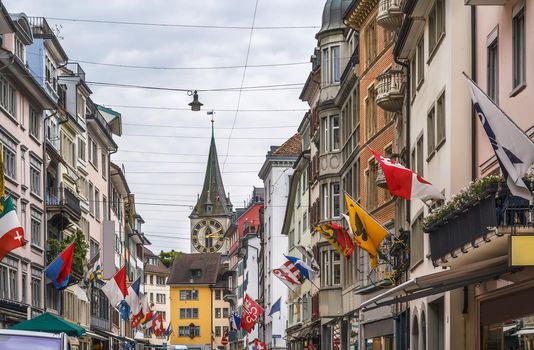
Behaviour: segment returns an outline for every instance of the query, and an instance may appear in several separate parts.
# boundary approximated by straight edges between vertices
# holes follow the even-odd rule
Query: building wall
[[[528,68],[528,62],[534,61],[534,52],[532,48],[532,38],[534,34],[534,10],[528,0],[525,7],[526,51],[525,59],[527,63],[526,76],[526,86],[522,91],[511,97],[512,86],[512,10],[519,0],[508,0],[504,6],[475,6],[477,19],[476,34],[476,55],[477,59],[476,74],[476,81],[483,91],[487,91],[487,73],[488,61],[487,56],[488,37],[496,27],[498,27],[499,93],[498,103],[500,108],[512,118],[517,125],[529,135],[532,135],[533,120],[531,110],[523,107],[530,104],[534,97],[534,88],[530,82],[534,81],[534,70]],[[477,119],[476,128],[476,139],[477,151],[476,155],[477,169],[477,177],[485,175],[498,168],[493,150],[479,121]]]
[[[213,317],[212,310],[212,290],[207,286],[170,286],[170,297],[171,307],[170,320],[173,329],[173,333],[170,339],[170,343],[174,345],[186,345],[193,349],[197,347],[200,349],[210,349],[211,344],[212,318]],[[189,337],[179,337],[179,326],[188,326],[192,323],[200,327],[200,336],[192,339]],[[199,319],[180,319],[180,308],[198,308]],[[198,290],[198,300],[190,300],[184,301],[180,300],[180,290],[192,290],[194,289]]]
[[[165,312],[163,320],[166,328],[168,322],[172,322],[170,292],[170,287],[166,284],[167,276],[146,273],[144,283],[144,292],[146,297],[150,300],[150,295],[153,295],[153,311]],[[149,344],[160,345],[167,342],[166,338],[162,336],[157,338],[153,333],[150,338],[147,338],[145,333],[145,339],[151,343]],[[165,281],[164,285],[157,284],[156,276],[164,277]],[[157,301],[157,294],[163,294],[165,299],[163,303]],[[177,333],[177,329],[173,328],[173,335]]]
[[[216,347],[222,346],[221,341],[224,334],[224,329],[228,329],[229,325],[230,305],[223,300],[224,288],[215,288],[211,290],[212,296],[211,296],[213,308],[212,309],[212,318],[213,322],[212,329],[212,333],[214,336],[213,348],[218,348]],[[221,317],[217,318],[215,309],[221,309]],[[220,291],[221,299],[217,300],[215,291]],[[216,327],[220,327],[221,332],[219,337],[216,334]],[[224,310],[227,309],[228,317],[224,317]]]

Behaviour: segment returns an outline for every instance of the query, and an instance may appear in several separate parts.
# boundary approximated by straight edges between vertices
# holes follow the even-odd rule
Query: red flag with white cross
[[[252,330],[257,320],[264,310],[260,305],[256,303],[256,301],[247,294],[245,296],[243,307],[244,310],[243,313],[240,326],[248,333]]]

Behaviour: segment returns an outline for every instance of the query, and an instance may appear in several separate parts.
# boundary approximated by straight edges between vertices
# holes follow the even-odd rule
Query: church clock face
[[[200,253],[213,253],[219,251],[223,247],[224,243],[224,232],[222,224],[218,221],[214,219],[204,219],[195,224],[192,230],[191,238],[193,247]]]

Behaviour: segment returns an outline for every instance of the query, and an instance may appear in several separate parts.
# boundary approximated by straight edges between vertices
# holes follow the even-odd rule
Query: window
[[[16,181],[16,155],[17,145],[14,140],[5,134],[0,130],[0,142],[2,146],[3,155],[4,173],[5,176],[10,179]]]
[[[417,83],[418,87],[423,81],[424,77],[424,68],[425,64],[424,59],[424,36],[422,36],[419,41],[417,45]]]
[[[27,296],[27,275],[26,273],[22,273],[22,281],[21,285],[22,299],[22,303],[28,303]]]
[[[340,216],[340,186],[339,182],[334,182],[336,183],[331,183],[331,187],[332,207],[332,218],[336,218]]]
[[[90,214],[94,216],[94,208],[95,204],[94,195],[94,189],[93,184],[89,182],[89,187],[88,185],[89,193],[89,199],[88,197],[89,203],[89,210]]]
[[[322,209],[323,207],[323,219],[328,219],[330,216],[329,210],[330,206],[329,193],[328,188],[328,184],[323,184],[322,187],[323,204]]]
[[[76,106],[77,114],[78,118],[81,118],[84,122],[86,118],[86,100],[84,96],[79,92],[77,94]]]
[[[367,27],[365,30],[365,62],[367,67],[374,61],[378,54],[377,49],[377,40],[376,23],[374,19]]]
[[[415,54],[411,57],[410,62],[410,87],[411,99],[413,100],[415,97],[417,89],[417,73],[416,75],[417,69],[417,55]]]
[[[417,151],[417,156],[416,160],[417,164],[417,172],[420,176],[424,176],[423,157],[423,136],[421,135],[422,136],[418,139],[416,147]]]
[[[334,46],[331,48],[332,56],[332,62],[333,78],[333,82],[339,82],[340,80],[341,73],[340,68],[340,47],[338,46]]]
[[[330,126],[332,134],[331,137],[331,141],[330,150],[333,151],[339,150],[340,146],[340,131],[339,120],[339,116],[335,115],[337,116],[330,116]]]
[[[355,199],[357,200],[360,196],[360,160],[359,157],[353,167],[354,185],[354,189],[353,194]]]
[[[95,193],[94,197],[95,205],[95,218],[98,220],[100,220],[100,193],[98,189],[98,188],[95,187]]]
[[[163,276],[156,276],[156,284],[159,285],[165,285],[166,281],[165,282],[165,277]],[[153,265],[157,265],[157,261],[156,263]]]
[[[367,184],[366,182],[367,194],[366,202],[367,208],[372,210],[378,206],[378,188],[376,184],[376,180],[378,175],[378,166],[375,160],[373,158],[368,165],[368,169],[366,172],[366,178]]]
[[[221,308],[215,308],[215,318],[221,318],[222,315]]]
[[[441,38],[445,33],[445,0],[436,0],[434,6],[430,12],[428,20],[429,32],[429,55],[430,57],[439,42]]]
[[[444,298],[442,297],[432,302],[428,303],[428,324],[426,328],[428,329],[428,349],[443,350],[445,342],[445,325]]]
[[[47,54],[46,56],[45,75],[45,77],[46,81],[55,92],[57,89],[56,83],[55,72],[56,69],[54,64]]]
[[[67,163],[73,167],[75,167],[75,160],[76,155],[75,150],[75,145],[73,141],[67,134],[62,132],[61,134],[60,145],[60,149],[62,157]]]
[[[13,300],[18,301],[19,300],[18,295],[19,286],[18,285],[18,276],[17,272],[18,268],[18,261],[8,256],[3,259],[2,264],[4,265],[0,265],[0,298]]]
[[[329,52],[328,48],[324,48],[326,49],[323,49],[322,60],[322,67],[323,65],[324,69],[322,69],[323,80],[325,83],[329,83],[330,82],[329,75],[329,70],[328,68],[330,64],[329,53]]]
[[[409,265],[413,266],[418,263],[423,259],[424,250],[423,243],[424,236],[423,231],[423,213],[420,213],[417,217],[413,223],[411,227],[410,238],[410,257],[411,260]]]
[[[215,337],[221,337],[221,326],[216,326],[215,329]]]
[[[436,105],[436,136],[437,146],[441,145],[445,141],[446,137],[446,124],[445,117],[446,119],[445,108],[445,92],[443,92],[438,99]]]
[[[435,112],[435,108],[433,105],[431,109],[428,113],[427,116],[427,146],[429,157],[434,152],[436,144],[435,143],[435,134],[436,124],[435,126],[436,119]]]
[[[99,247],[99,243],[95,240],[91,238],[89,247],[90,259],[91,260],[96,257],[100,250]]]
[[[41,196],[41,171],[42,163],[36,158],[32,156],[30,158],[30,192],[38,196]]]
[[[303,225],[302,223],[303,227],[303,232],[305,232],[307,230],[308,226],[308,216],[306,210],[303,214],[303,220],[302,218]]]
[[[17,94],[16,90],[10,82],[8,82],[4,76],[0,75],[0,87],[1,91],[0,96],[0,106],[4,108],[11,117],[16,118],[17,114],[17,97],[16,99]]]
[[[42,241],[41,243],[41,239],[42,233],[41,235],[42,227],[42,214],[34,209],[31,209],[31,244],[36,246],[41,247]]]
[[[377,110],[375,102],[376,98],[376,94],[373,84],[368,89],[368,95],[365,101],[365,121],[366,139],[368,139],[374,135],[377,131],[378,123]]]
[[[86,158],[86,144],[84,140],[80,138],[78,138],[78,159],[85,162]]]
[[[180,300],[198,300],[198,291],[196,290],[180,290]]]
[[[513,9],[512,30],[513,63],[513,89],[517,88],[525,83],[525,71],[526,67],[525,52],[525,14],[524,1],[522,1]]]
[[[221,290],[215,290],[215,300],[221,300]]]
[[[25,46],[23,42],[17,37],[15,37],[14,52],[17,57],[24,63],[26,63],[25,60]]]
[[[200,327],[198,326],[179,326],[179,330],[178,333],[179,337],[199,337],[200,335]]]
[[[103,220],[108,220],[108,204],[107,197],[103,195],[102,198],[103,207],[103,211],[102,216]]]
[[[496,32],[495,38],[492,38],[492,42],[487,46],[487,93],[490,98],[498,105],[498,101],[499,83],[498,81],[499,77],[499,62],[498,37]]]
[[[89,160],[93,166],[97,169],[98,169],[98,157],[97,153],[98,149],[96,142],[93,139],[89,138],[89,146],[88,150],[89,156]]]
[[[31,294],[32,306],[40,308],[42,304],[41,301],[41,282],[42,272],[41,270],[34,267],[32,267],[31,270],[31,276],[32,274],[31,283]]]
[[[223,308],[223,318],[228,318],[229,316],[229,309],[227,308]]]
[[[103,151],[101,154],[101,160],[102,172],[102,176],[105,180],[107,178],[107,174],[106,176],[107,170],[106,166],[107,162],[107,157],[105,153]]]
[[[29,108],[29,124],[30,130],[29,128],[30,135],[37,139],[38,140],[40,140],[40,125],[41,119],[36,109],[31,106]]]
[[[165,294],[159,293],[157,293],[156,296],[156,303],[161,304],[165,304],[166,300]]]
[[[321,287],[339,285],[341,282],[341,258],[340,253],[332,249],[327,248],[321,252]]]

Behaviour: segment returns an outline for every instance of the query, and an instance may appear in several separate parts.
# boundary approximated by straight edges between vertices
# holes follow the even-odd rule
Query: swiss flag
[[[266,349],[265,344],[265,343],[261,341],[257,338],[255,340],[255,349],[258,350],[264,350]]]
[[[163,324],[163,317],[161,311],[152,322],[152,329],[155,335],[157,336],[161,336],[165,330]]]
[[[243,307],[244,308],[243,315],[241,319],[241,328],[245,330],[248,334],[251,331],[260,315],[262,314],[264,310],[260,305],[256,303],[254,299],[247,294],[245,296]]]
[[[371,151],[379,164],[385,176],[389,191],[393,195],[401,197],[410,200],[416,198],[418,198],[424,201],[431,199],[439,199],[443,200],[446,198],[433,185],[414,172],[391,159],[385,157],[371,149]]]

